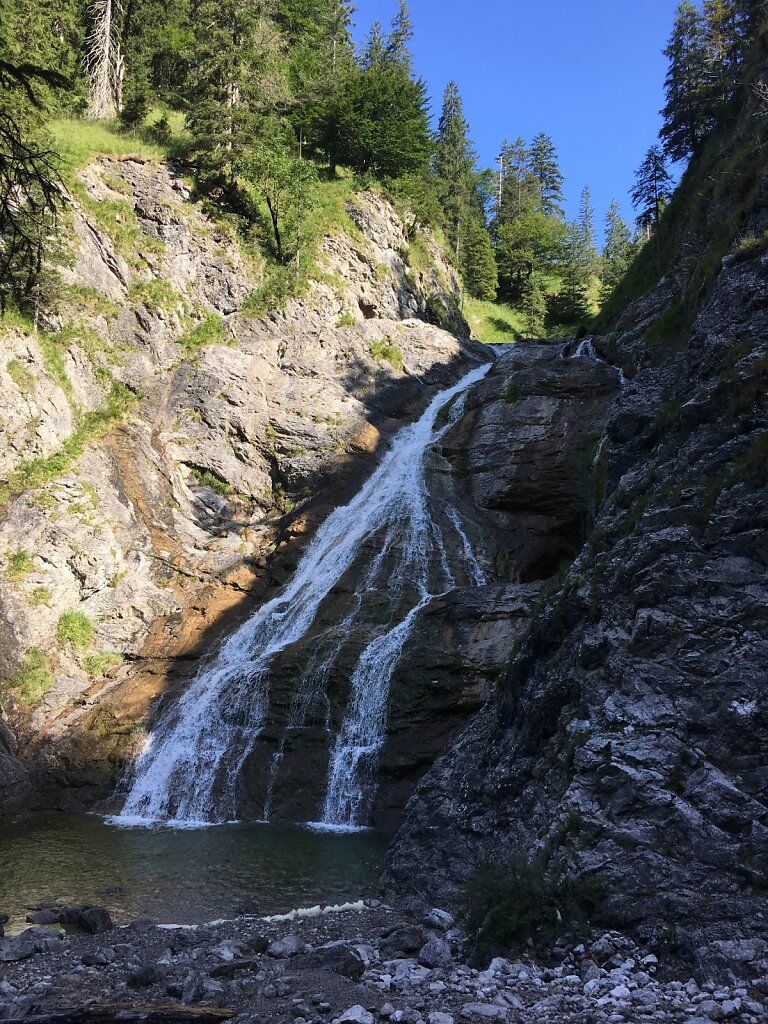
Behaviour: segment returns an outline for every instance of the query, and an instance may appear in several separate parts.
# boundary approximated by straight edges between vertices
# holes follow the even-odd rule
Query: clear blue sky
[[[408,0],[415,29],[412,45],[417,70],[427,81],[435,120],[439,115],[443,90],[451,77],[457,81],[481,166],[494,166],[502,139],[521,136],[529,140],[541,129],[553,138],[565,177],[567,215],[575,216],[582,187],[590,185],[598,223],[601,227],[610,199],[617,198],[627,219],[634,217],[628,195],[636,169],[659,131],[666,61],[661,52],[671,31],[677,0],[548,0]],[[375,19],[388,28],[397,7],[396,0],[357,0],[354,36],[360,42]]]

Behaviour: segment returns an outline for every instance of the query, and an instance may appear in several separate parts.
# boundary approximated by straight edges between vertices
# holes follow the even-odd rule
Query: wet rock
[[[267,950],[267,954],[272,957],[278,959],[289,958],[297,955],[303,949],[304,943],[298,934],[289,934],[283,938],[275,941],[270,944]]]
[[[418,955],[419,963],[429,968],[443,968],[449,965],[452,958],[452,954],[450,944],[444,940],[437,938],[430,938],[421,948]]]
[[[374,1024],[374,1019],[373,1014],[360,1005],[356,1004],[344,1011],[337,1019],[337,1024]]]
[[[346,943],[340,942],[319,947],[309,952],[297,957],[292,965],[293,969],[310,969],[323,970],[349,978],[356,981],[361,978],[365,970],[366,962],[357,950],[349,947]]]
[[[84,932],[90,934],[99,934],[111,930],[113,926],[110,914],[106,908],[98,906],[85,905],[76,907],[63,907],[59,914],[59,922],[66,932],[71,933]]]
[[[148,987],[159,983],[165,980],[167,973],[167,968],[163,965],[152,963],[146,963],[129,972],[126,980],[129,987],[136,989]]]
[[[49,908],[44,908],[26,916],[26,921],[35,925],[48,925],[60,923],[60,913]]]
[[[391,956],[398,954],[407,954],[414,953],[421,949],[427,939],[424,929],[417,925],[404,925],[394,929],[381,940],[380,947],[382,955]]]

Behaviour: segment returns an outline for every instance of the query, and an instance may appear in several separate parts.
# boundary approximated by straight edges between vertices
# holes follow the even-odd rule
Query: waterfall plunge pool
[[[373,894],[390,837],[374,831],[330,832],[300,826],[242,822],[191,829],[120,827],[95,815],[48,812],[4,820],[0,826],[0,911],[12,919],[5,928],[10,935],[23,928],[25,915],[40,907],[92,903],[108,907],[116,924],[147,916],[159,923],[193,924],[243,913],[273,914],[319,903],[336,903]]]

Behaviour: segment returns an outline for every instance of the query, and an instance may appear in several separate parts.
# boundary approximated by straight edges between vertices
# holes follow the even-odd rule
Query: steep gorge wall
[[[484,353],[429,323],[449,314],[458,330],[458,280],[427,238],[428,266],[411,267],[405,230],[391,205],[373,193],[356,194],[348,204],[349,229],[323,241],[319,258],[323,271],[305,297],[263,317],[249,315],[247,301],[262,276],[226,230],[207,218],[174,168],[141,161],[103,159],[83,170],[71,213],[73,265],[63,271],[64,286],[57,309],[45,313],[47,333],[12,327],[4,332],[0,362],[3,443],[0,447],[0,475],[6,483],[0,517],[0,681],[38,801],[68,806],[106,793],[125,759],[135,750],[156,697],[181,686],[198,657],[261,597],[286,577],[314,524],[369,471],[378,448],[434,391],[455,379]],[[0,735],[0,808],[27,803],[30,787],[5,724]],[[86,615],[92,637],[61,628],[65,611]]]
[[[593,339],[596,351],[623,368],[628,381],[612,406],[596,453],[597,513],[588,541],[516,645],[497,694],[451,752],[442,757],[415,790],[388,862],[387,883],[423,902],[454,898],[479,868],[493,862],[503,868],[519,858],[539,861],[549,870],[599,882],[604,892],[597,920],[638,931],[701,958],[711,954],[741,975],[767,968],[732,940],[765,934],[765,880],[768,869],[768,706],[766,702],[768,639],[768,251],[768,196],[765,173],[765,115],[757,93],[749,93],[735,128],[719,134],[688,174],[670,221],[675,230],[673,270],[654,290],[628,307],[612,333]],[[765,47],[756,65],[756,81],[766,82]]]

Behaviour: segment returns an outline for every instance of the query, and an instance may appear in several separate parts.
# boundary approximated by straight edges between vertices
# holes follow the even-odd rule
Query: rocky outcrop
[[[587,542],[517,644],[495,699],[417,787],[389,858],[388,884],[426,900],[454,897],[482,864],[538,859],[551,870],[599,882],[605,895],[598,917],[695,952],[713,937],[724,943],[764,933],[768,832],[766,658],[768,651],[768,409],[766,405],[768,254],[755,252],[727,258],[684,339],[654,327],[680,297],[680,285],[668,280],[624,314],[614,335],[593,339],[596,351],[623,365],[630,379],[612,406],[596,454],[596,517]],[[500,484],[489,477],[482,494],[509,493],[503,471]]]
[[[135,159],[101,160],[85,169],[72,200],[73,266],[62,269],[63,286],[56,306],[45,313],[46,332],[10,326],[4,336],[0,375],[4,443],[0,449],[0,682],[25,761],[36,783],[37,800],[66,806],[108,791],[141,737],[141,726],[159,694],[182,686],[194,662],[263,595],[286,578],[316,523],[370,471],[380,445],[440,387],[453,381],[484,353],[429,323],[437,300],[445,311],[456,309],[457,279],[428,238],[429,264],[411,267],[406,232],[390,204],[370,192],[353,196],[338,235],[322,242],[319,273],[305,295],[262,317],[249,312],[263,274],[226,229],[207,218],[176,169]],[[11,780],[22,768],[13,760]]]

